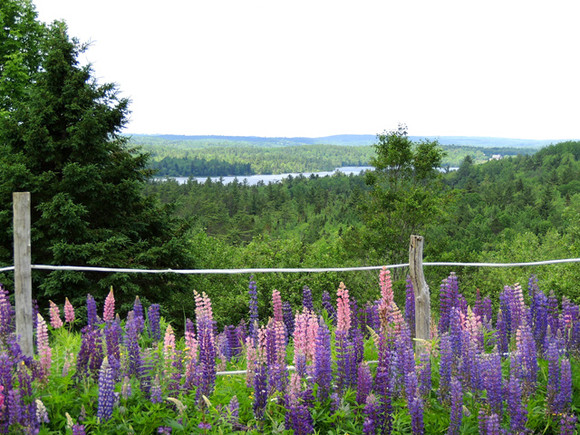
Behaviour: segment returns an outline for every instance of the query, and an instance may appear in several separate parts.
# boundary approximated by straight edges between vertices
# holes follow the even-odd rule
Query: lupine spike
[[[115,316],[115,300],[114,296],[113,289],[112,286],[108,295],[105,300],[103,315],[103,320],[106,322],[110,322],[114,320]]]
[[[57,329],[61,328],[63,325],[63,323],[60,317],[60,312],[59,308],[53,301],[49,301],[50,307],[50,321],[52,328]]]

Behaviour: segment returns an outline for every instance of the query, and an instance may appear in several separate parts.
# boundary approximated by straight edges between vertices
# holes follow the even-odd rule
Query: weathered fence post
[[[424,237],[416,235],[411,235],[410,239],[409,258],[409,263],[410,275],[413,286],[415,299],[415,330],[416,338],[420,340],[416,342],[415,350],[418,355],[426,348],[426,344],[423,340],[430,341],[430,324],[431,320],[430,301],[430,295],[429,288],[425,280],[422,263],[423,259],[423,247]]]
[[[13,206],[14,256],[15,303],[16,317],[16,333],[20,338],[20,347],[24,354],[29,356],[33,355],[32,283],[31,276],[31,246],[30,229],[31,225],[30,208],[30,192],[13,192]]]

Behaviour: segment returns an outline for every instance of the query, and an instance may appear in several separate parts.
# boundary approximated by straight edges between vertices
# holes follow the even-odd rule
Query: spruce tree
[[[5,93],[2,97],[11,101],[0,120],[0,160],[2,171],[0,186],[0,263],[12,264],[11,204],[13,191],[30,191],[32,199],[32,264],[79,265],[142,268],[170,268],[192,267],[187,262],[187,244],[181,236],[175,234],[169,214],[152,199],[143,194],[143,185],[151,174],[147,167],[147,156],[128,146],[127,139],[120,134],[128,115],[128,100],[120,97],[114,84],[97,84],[90,66],[79,65],[79,56],[85,48],[77,40],[69,38],[65,23],[55,22],[34,42],[39,44],[41,58],[37,70],[29,71],[30,80],[22,80],[21,98],[15,100]],[[118,302],[130,304],[138,293],[146,300],[158,302],[170,292],[187,288],[182,278],[163,278],[151,275],[90,273],[67,271],[37,271],[34,275],[34,296],[42,303],[49,299],[64,300],[65,296],[80,303],[89,292],[104,299],[107,289],[113,285]]]

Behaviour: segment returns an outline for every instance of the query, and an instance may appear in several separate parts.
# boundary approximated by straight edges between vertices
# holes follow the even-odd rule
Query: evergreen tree
[[[146,167],[148,157],[128,147],[120,132],[126,121],[128,101],[119,97],[116,87],[111,84],[99,85],[93,77],[90,66],[79,66],[78,56],[86,48],[69,37],[65,23],[56,22],[47,27],[40,41],[41,62],[22,92],[23,97],[15,101],[7,93],[1,96],[10,99],[11,109],[0,119],[0,137],[3,143],[0,153],[3,176],[0,185],[0,227],[8,229],[11,225],[11,195],[13,191],[30,191],[32,199],[32,264],[86,265],[118,267],[173,268],[186,267],[186,243],[174,234],[170,217],[152,198],[143,195],[143,185],[150,175]],[[85,273],[56,271],[51,273],[39,272],[34,276],[34,287],[40,291],[33,296],[42,300],[69,297],[81,301],[89,291],[97,297],[104,297],[107,287],[114,286],[120,302],[131,302],[137,293],[152,301],[157,301],[164,292],[176,285],[176,281],[138,275]],[[0,262],[12,264],[12,234],[4,230],[0,235]]]

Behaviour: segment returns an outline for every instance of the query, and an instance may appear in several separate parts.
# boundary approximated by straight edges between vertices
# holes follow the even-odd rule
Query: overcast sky
[[[70,35],[93,43],[83,58],[91,62],[99,82],[115,82],[132,103],[127,133],[161,134],[285,136],[315,137],[336,134],[376,134],[406,122],[411,135],[457,135],[541,139],[580,139],[580,40],[577,23],[580,11],[579,1],[473,1],[361,0],[357,1],[195,0],[34,0],[41,21],[66,20]]]

